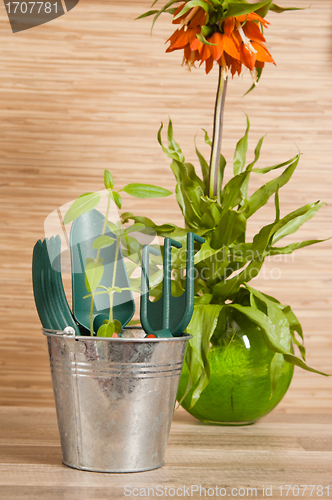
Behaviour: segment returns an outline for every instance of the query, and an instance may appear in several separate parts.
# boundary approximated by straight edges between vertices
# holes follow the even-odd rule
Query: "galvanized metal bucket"
[[[102,472],[136,472],[154,469],[163,465],[167,442],[171,424],[186,343],[190,336],[167,338],[124,338],[76,337],[64,332],[57,332],[43,329],[47,338],[58,423],[64,464],[78,469]]]

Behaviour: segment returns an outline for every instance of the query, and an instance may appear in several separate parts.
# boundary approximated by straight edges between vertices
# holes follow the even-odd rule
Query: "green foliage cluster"
[[[196,384],[191,404],[195,403],[209,381],[209,365],[206,357],[210,348],[219,344],[229,325],[241,314],[260,328],[268,348],[275,353],[271,367],[271,389],[275,389],[284,362],[288,362],[310,371],[317,371],[305,365],[305,354],[302,329],[291,308],[249,286],[248,282],[258,275],[266,257],[273,255],[290,254],[295,250],[317,243],[323,240],[309,240],[282,246],[275,246],[284,237],[294,233],[307,221],[312,218],[324,204],[317,201],[303,206],[281,218],[279,203],[279,189],[291,179],[300,159],[300,153],[283,163],[263,168],[256,168],[264,138],[260,139],[255,149],[253,162],[247,163],[248,136],[250,124],[247,116],[246,132],[236,145],[233,162],[233,177],[222,186],[222,181],[226,163],[225,158],[220,154],[219,168],[220,188],[216,197],[209,197],[209,165],[197,148],[196,152],[201,168],[201,177],[197,175],[194,165],[186,162],[179,144],[174,140],[172,122],[168,121],[167,146],[162,143],[161,133],[163,126],[159,128],[158,139],[163,151],[171,160],[171,168],[176,179],[176,198],[184,218],[185,228],[178,227],[173,224],[156,225],[151,219],[127,213],[122,214],[123,221],[133,220],[153,229],[160,236],[168,236],[182,243],[189,230],[205,238],[205,242],[195,256],[195,308],[192,320],[186,331],[193,335],[186,352],[186,361],[190,375],[187,392]],[[246,232],[248,219],[265,205],[272,196],[275,202],[275,219],[260,229],[251,242],[246,240]],[[180,295],[184,288],[185,255],[181,249],[173,249],[172,266],[175,270],[172,291],[175,295]],[[262,175],[280,170],[281,174],[264,184],[249,196],[247,192],[251,173]],[[301,358],[293,354],[291,339],[299,347]],[[211,141],[205,131],[205,142],[211,146]],[[160,293],[160,284],[155,291],[156,298]]]

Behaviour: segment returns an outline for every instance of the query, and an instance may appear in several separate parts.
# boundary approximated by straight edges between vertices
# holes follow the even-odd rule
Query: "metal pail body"
[[[154,469],[163,465],[166,448],[184,356],[186,342],[191,336],[172,338],[121,338],[75,337],[68,336],[63,332],[52,333],[44,329],[47,340],[63,459],[64,464],[78,469],[105,472],[136,472]]]

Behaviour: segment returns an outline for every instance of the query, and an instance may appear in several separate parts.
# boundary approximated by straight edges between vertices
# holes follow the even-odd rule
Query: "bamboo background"
[[[132,20],[151,7],[146,0],[96,1],[81,0],[76,8],[53,22],[16,34],[11,32],[4,4],[0,3],[0,236],[0,279],[0,406],[54,406],[46,347],[34,305],[31,282],[31,256],[34,243],[44,236],[44,221],[51,212],[85,192],[103,189],[103,169],[110,169],[118,189],[129,182],[145,182],[160,185],[173,191],[175,186],[168,159],[164,157],[155,138],[161,121],[166,125],[169,116],[173,121],[175,137],[180,144],[187,160],[198,165],[194,147],[195,134],[200,151],[208,155],[201,128],[211,131],[217,76],[217,67],[206,77],[203,68],[189,72],[181,66],[181,51],[166,55],[164,41],[173,33],[169,16],[160,17],[150,37],[150,19],[138,21]],[[303,11],[269,15],[270,27],[266,31],[267,45],[277,63],[266,68],[257,88],[246,97],[242,97],[251,84],[249,72],[229,82],[225,116],[223,151],[230,172],[235,144],[245,131],[245,112],[251,120],[248,159],[252,159],[255,146],[262,135],[266,134],[259,167],[275,164],[295,156],[298,147],[303,155],[293,179],[280,191],[281,211],[285,214],[308,202],[323,200],[328,204],[295,235],[287,240],[322,239],[332,236],[332,190],[331,169],[332,147],[332,8],[330,0],[315,0],[311,7]],[[301,321],[305,332],[308,364],[331,373],[332,342],[331,327],[332,240],[301,250],[281,261],[270,260],[254,285],[291,306]],[[332,413],[332,380],[297,369],[290,389],[275,413]],[[123,210],[150,217],[157,223],[172,222],[181,225],[182,219],[174,196],[164,199],[141,201],[124,195]],[[250,238],[264,225],[273,220],[274,210],[272,202],[252,219],[249,229]],[[279,0],[280,5],[303,6],[304,0]],[[252,176],[251,190],[257,189],[262,180],[260,176]]]

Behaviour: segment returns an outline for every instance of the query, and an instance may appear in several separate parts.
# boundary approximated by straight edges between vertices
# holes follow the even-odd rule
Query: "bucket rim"
[[[54,330],[42,328],[42,334],[48,337],[59,338],[72,339],[76,341],[102,341],[120,343],[138,343],[161,342],[186,341],[191,339],[192,335],[188,334],[177,337],[151,338],[126,338],[120,337],[116,338],[110,337],[85,336],[75,335],[71,335],[67,332],[62,330]],[[137,327],[128,327],[125,329],[137,329]]]

